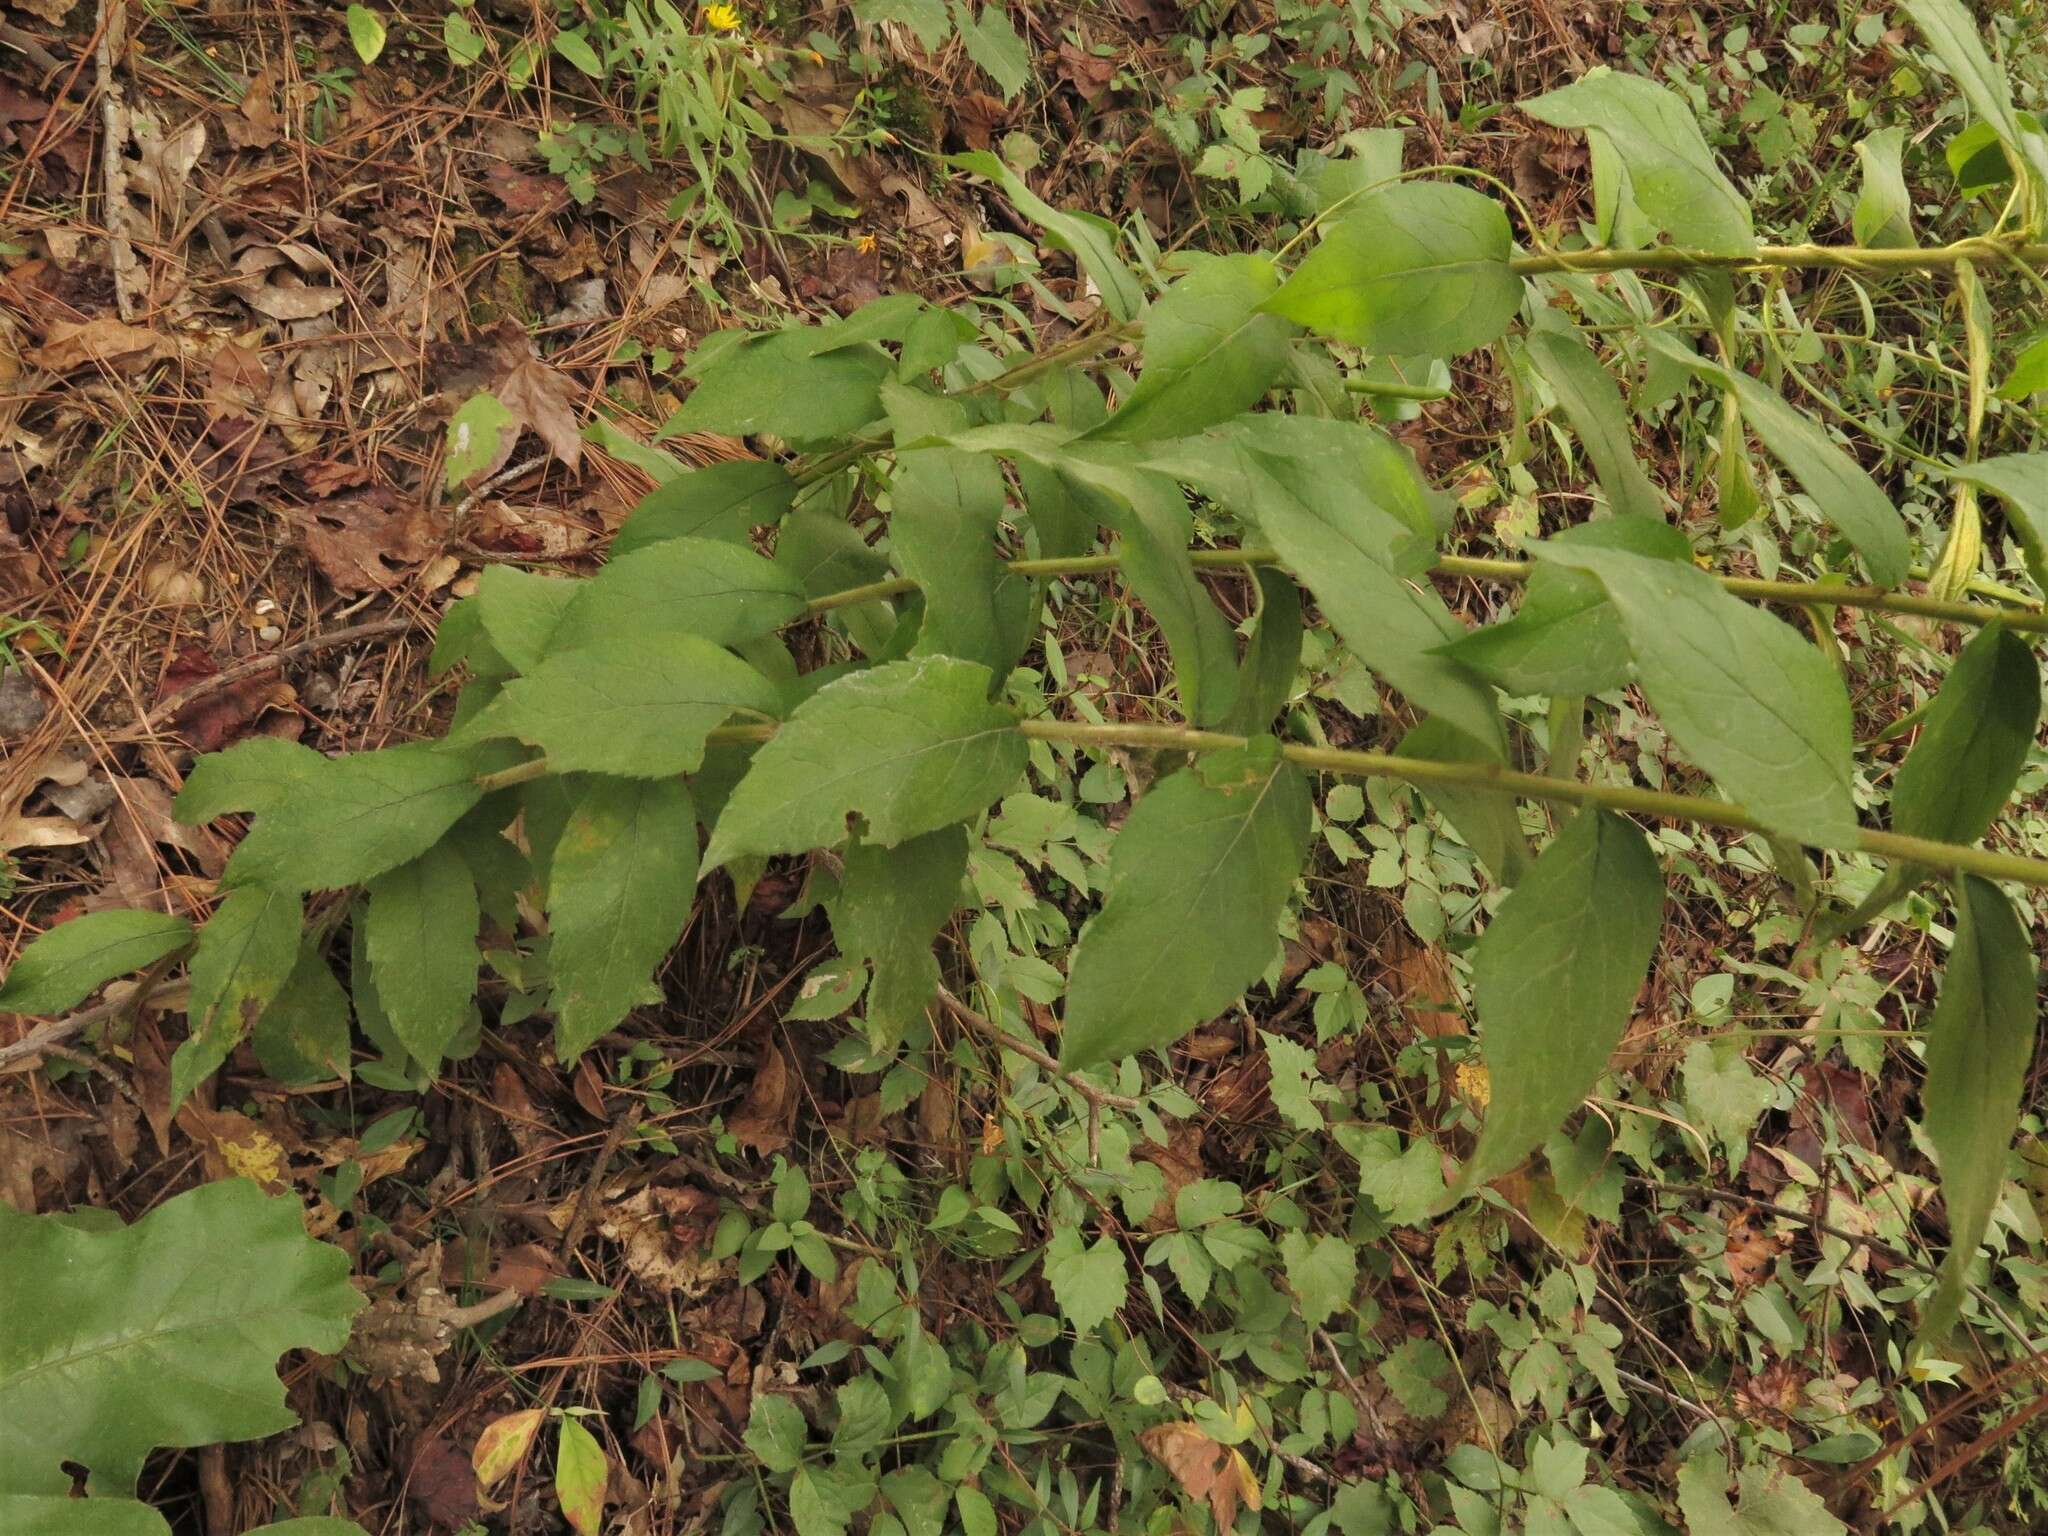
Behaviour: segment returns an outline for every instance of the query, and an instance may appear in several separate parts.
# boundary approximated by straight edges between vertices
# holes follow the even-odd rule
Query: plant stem
[[[1716,799],[1520,772],[1496,765],[1440,761],[1352,750],[1283,743],[1280,755],[1307,769],[1352,777],[1393,779],[1421,787],[1444,785],[1553,803],[1595,806],[1654,819],[1772,835],[1762,821],[1737,804]],[[1964,872],[2048,889],[2048,861],[1861,827],[1848,846],[1894,864],[1903,863],[1946,873]],[[1085,723],[1036,719],[1019,722],[1019,734],[1038,740],[1089,747],[1131,747],[1200,753],[1245,747],[1245,737],[1165,723]],[[477,779],[486,792],[542,777],[552,770],[543,756]],[[765,743],[777,733],[773,724],[719,726],[707,734],[708,744]]]
[[[1807,607],[1845,607],[1911,615],[1974,626],[1999,622],[2016,631],[2048,634],[2048,613],[1895,593],[1872,585],[1842,585],[1720,577],[1721,585],[1733,595],[1773,603]],[[1430,569],[1437,574],[1519,584],[1527,581],[1535,568],[1532,561],[1446,555],[1439,557]],[[1011,573],[1028,576],[1075,576],[1099,574],[1119,568],[1120,557],[1112,553],[1069,558],[1018,560],[1005,563]],[[918,588],[911,578],[891,578],[815,598],[806,607],[808,617],[866,601],[907,594]],[[1191,550],[1190,562],[1198,568],[1267,566],[1280,563],[1276,551],[1260,548]]]
[[[1560,272],[1663,271],[1676,272],[1713,268],[1841,268],[1869,271],[1922,271],[1952,269],[1959,261],[2014,261],[2031,266],[2048,265],[2048,244],[2019,244],[1975,237],[1938,247],[1881,248],[1808,244],[1758,247],[1746,253],[1726,253],[1668,248],[1551,252],[1510,258],[1509,267],[1520,275]]]

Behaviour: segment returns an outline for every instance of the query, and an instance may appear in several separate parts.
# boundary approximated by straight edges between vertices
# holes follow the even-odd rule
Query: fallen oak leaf
[[[1256,1512],[1262,1505],[1261,1487],[1241,1452],[1214,1441],[1198,1424],[1185,1421],[1156,1425],[1140,1433],[1138,1438],[1148,1453],[1163,1465],[1190,1497],[1208,1502],[1219,1532],[1232,1529],[1240,1503]]]

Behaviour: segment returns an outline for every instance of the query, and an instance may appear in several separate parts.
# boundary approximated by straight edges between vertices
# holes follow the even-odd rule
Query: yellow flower
[[[741,13],[736,5],[724,3],[714,3],[703,6],[702,13],[706,24],[715,31],[730,32],[738,29],[741,23]]]
[[[878,237],[872,233],[864,233],[857,238],[856,247],[858,254],[865,255],[873,254],[876,250],[878,245]]]

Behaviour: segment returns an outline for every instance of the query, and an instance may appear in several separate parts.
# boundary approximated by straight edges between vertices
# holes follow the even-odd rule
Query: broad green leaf
[[[1851,787],[1851,709],[1842,683],[1823,655],[1783,621],[1728,594],[1711,576],[1689,565],[1578,543],[1551,541],[1531,547],[1538,559],[1590,574],[1600,581],[1623,625],[1640,685],[1676,744],[1772,832],[1818,847],[1844,846],[1856,836],[1856,813]]]
[[[1914,243],[1910,197],[1904,179],[1901,160],[1905,139],[1903,128],[1889,127],[1870,134],[1857,144],[1856,152],[1862,168],[1862,183],[1852,216],[1852,232],[1857,245],[1871,247],[1908,247]]]
[[[1687,1524],[1688,1536],[1846,1536],[1848,1528],[1830,1514],[1820,1497],[1800,1481],[1785,1461],[1744,1468],[1739,1478],[1737,1499],[1731,1504],[1727,1491],[1727,1472],[1718,1450],[1707,1450],[1681,1463],[1677,1476],[1678,1506]]]
[[[462,68],[476,63],[486,50],[486,39],[460,10],[451,10],[444,18],[442,33],[444,47],[451,61]]]
[[[654,487],[635,507],[615,536],[610,552],[614,560],[658,542],[679,537],[693,537],[745,544],[756,526],[776,524],[791,507],[798,487],[781,465],[763,460],[741,459],[687,471]]]
[[[1429,560],[1429,548],[1395,507],[1412,489],[1412,475],[1393,446],[1368,429],[1349,424],[1273,415],[1249,418],[1239,428],[1183,443],[1173,460],[1159,462],[1244,518],[1254,519],[1263,538],[1311,593],[1352,652],[1420,707],[1441,716],[1476,740],[1504,751],[1504,732],[1491,691],[1459,662],[1436,653],[1466,632],[1427,583],[1413,579]]]
[[[539,665],[551,646],[560,645],[559,630],[564,614],[589,585],[586,581],[555,578],[505,565],[491,565],[480,574],[474,596],[477,614],[490,646],[517,672],[527,672]]]
[[[560,1422],[553,1484],[563,1516],[577,1536],[600,1536],[609,1472],[608,1461],[596,1438],[574,1417],[565,1417]]]
[[[753,1394],[748,1426],[743,1441],[765,1468],[773,1472],[791,1472],[801,1465],[809,1429],[800,1409],[786,1397],[766,1392]]]
[[[1071,252],[1096,287],[1111,318],[1124,322],[1133,321],[1145,307],[1143,288],[1137,276],[1116,256],[1116,226],[1094,215],[1058,210],[1035,194],[1021,176],[990,151],[970,151],[947,157],[947,164],[996,182],[1019,213],[1044,229],[1054,243]]]
[[[2000,399],[2022,404],[2032,396],[2048,392],[2048,334],[2043,334],[2017,355],[2009,375],[1995,392]],[[2039,470],[2041,477],[2048,478],[2048,465]]]
[[[1275,952],[1279,915],[1305,858],[1310,829],[1310,793],[1301,772],[1279,757],[1271,737],[1249,749],[1214,754],[1154,785],[1131,812],[1112,846],[1107,892],[1102,907],[1084,927],[1073,953],[1061,1045],[1061,1064],[1070,1069],[1090,1066],[1169,1044],[1231,1005],[1261,974]]]
[[[785,517],[776,544],[775,563],[794,574],[808,598],[817,599],[876,581],[890,574],[889,561],[866,543],[860,532],[843,519],[798,506]],[[865,655],[877,656],[889,645],[897,626],[896,610],[888,600],[876,599],[834,608],[829,615]]]
[[[1419,790],[1446,819],[1491,874],[1503,884],[1518,884],[1531,858],[1515,801],[1511,796],[1448,785],[1420,785]],[[1433,761],[1484,764],[1500,761],[1492,751],[1436,716],[1422,720],[1402,738],[1396,755]]]
[[[607,73],[602,62],[580,27],[558,32],[553,40],[554,51],[591,79],[602,81]]]
[[[1959,1313],[1969,1270],[1997,1203],[2027,1081],[2038,1020],[2038,966],[2027,930],[2000,889],[1988,881],[1966,874],[1956,884],[1957,925],[1933,1012],[1926,1026],[1926,1080],[1922,1090],[1923,1126],[1940,1172],[1950,1240],[1935,1290],[1923,1313],[1921,1336],[1938,1342]]]
[[[191,943],[194,928],[186,918],[138,910],[116,910],[85,914],[53,927],[24,948],[0,984],[0,1012],[40,1015],[56,1014],[75,1006],[106,981],[142,970]]]
[[[1540,565],[1532,572],[1514,616],[1471,632],[1442,650],[1507,692],[1565,697],[1598,695],[1624,687],[1634,676],[1626,633],[1597,579],[1557,566]],[[1656,519],[1617,518],[1576,525],[1555,535],[1552,542],[1619,549],[1649,558],[1690,562],[1692,547],[1683,533]]]
[[[336,889],[366,881],[426,851],[481,798],[471,755],[426,744],[412,744],[321,760],[317,770],[290,782],[274,799],[267,784],[255,786],[262,799],[254,826],[230,859],[229,874],[239,880],[284,891]],[[181,796],[176,812],[182,821],[202,820]],[[220,802],[210,795],[199,802],[207,811]]]
[[[651,979],[683,933],[693,902],[698,860],[697,818],[692,796],[680,779],[624,779],[592,774],[567,780],[568,814],[553,845],[547,885],[548,963],[554,986],[556,1059],[569,1063],[624,1018],[632,1008],[661,996]]]
[[[1226,717],[1236,701],[1239,683],[1234,636],[1188,558],[1194,518],[1180,489],[1165,475],[1100,463],[1075,452],[1064,459],[1066,482],[1093,520],[1109,525],[1117,532],[1121,574],[1164,636],[1185,714],[1198,726],[1213,727]]]
[[[741,544],[692,536],[666,539],[610,561],[596,576],[576,584],[551,641],[556,651],[601,647],[617,648],[637,639],[679,633],[694,634],[724,646],[738,646],[771,633],[804,614],[805,596],[793,572],[773,563]]]
[[[2029,753],[2040,720],[2040,672],[2031,648],[2023,637],[1996,625],[1981,630],[1961,652],[1924,716],[1919,735],[1894,780],[1890,810],[1894,831],[1947,842],[1969,844],[1983,836],[2012,792]]]
[[[263,1010],[285,986],[296,965],[301,942],[303,903],[299,895],[256,886],[242,886],[229,890],[199,933],[189,967],[189,1036],[172,1055],[170,1094],[173,1107],[180,1105],[199,1083],[214,1073],[255,1026]]]
[[[2007,79],[1985,52],[1974,18],[1958,0],[1902,0],[1904,9],[1952,76],[1974,117],[1992,127],[2015,169],[2022,169],[2036,187],[2036,199],[2048,184],[2048,142],[2036,127],[2031,129],[2015,107]]]
[[[350,1001],[324,956],[324,936],[308,934],[303,940],[293,971],[259,1017],[250,1043],[264,1072],[284,1083],[298,1084],[351,1076]]]
[[[173,805],[176,820],[189,825],[202,824],[223,815],[240,812],[261,813],[290,798],[319,776],[329,759],[302,744],[277,737],[255,736],[218,752],[202,755],[194,762]]]
[[[1326,1123],[1314,1100],[1314,1086],[1320,1081],[1314,1051],[1281,1035],[1261,1030],[1260,1034],[1269,1069],[1269,1094],[1276,1112],[1286,1122],[1306,1131],[1321,1131]]]
[[[1770,1082],[1754,1071],[1744,1056],[1739,1039],[1697,1039],[1687,1048],[1682,1063],[1683,1102],[1689,1119],[1712,1140],[1727,1148],[1731,1165],[1740,1165],[1749,1136],[1775,1096]]]
[[[1029,641],[1033,583],[1004,569],[996,543],[1004,516],[1006,492],[997,459],[948,447],[901,452],[891,486],[890,542],[899,564],[924,593],[925,617],[916,652],[952,656],[986,665],[996,677],[1005,677]]]
[[[1084,1339],[1115,1314],[1124,1303],[1128,1284],[1128,1273],[1123,1252],[1115,1238],[1105,1233],[1089,1246],[1075,1227],[1056,1227],[1044,1255],[1044,1273],[1063,1315]]]
[[[445,475],[447,488],[452,491],[480,480],[503,465],[521,429],[522,421],[493,394],[485,390],[470,397],[449,420],[446,435]]]
[[[1747,252],[1755,247],[1749,205],[1720,170],[1689,109],[1677,95],[1648,78],[1598,66],[1573,83],[1520,105],[1530,116],[1557,127],[1584,129],[1593,143],[1597,183],[1605,169],[1611,197],[1625,200],[1680,246],[1727,254]]]
[[[1491,1094],[1479,1142],[1450,1193],[1453,1199],[1517,1166],[1558,1128],[1595,1085],[1627,1026],[1659,933],[1665,891],[1660,870],[1642,834],[1622,817],[1591,808],[1580,811],[1543,851],[1497,912],[1480,939],[1473,960],[1475,1006]]]
[[[436,1067],[468,1021],[477,978],[480,911],[475,885],[467,863],[452,842],[442,841],[420,856],[368,882],[365,941],[380,1004],[405,1050],[423,1066]]]
[[[364,64],[374,63],[381,54],[386,44],[387,34],[385,24],[375,11],[361,4],[350,4],[345,11],[346,26],[354,50]]]
[[[1227,733],[1249,736],[1264,734],[1293,694],[1298,677],[1304,632],[1299,591],[1291,576],[1266,566],[1256,572],[1260,595],[1256,625],[1242,662],[1238,698],[1221,726]]]
[[[928,52],[935,52],[949,40],[953,30],[942,0],[854,0],[853,11],[864,25],[873,26],[885,22],[894,22],[910,28]]]
[[[893,371],[893,360],[874,344],[811,354],[816,339],[811,327],[796,327],[764,335],[747,337],[723,347],[698,375],[695,387],[680,409],[660,429],[661,438],[687,432],[711,432],[739,436],[768,433],[794,442],[846,437],[882,416],[878,387]]]
[[[1453,356],[1487,345],[1503,333],[1519,308],[1525,285],[1509,266],[1511,231],[1505,212],[1494,199],[1455,184],[1402,182],[1365,194],[1349,205],[1264,307],[1311,330],[1386,356]]]
[[[1361,1126],[1354,1122],[1341,1122],[1333,1129],[1340,1143],[1359,1163],[1359,1190],[1386,1214],[1386,1220],[1395,1225],[1420,1224],[1442,1204],[1445,1190],[1441,1155],[1429,1136],[1415,1136],[1403,1149],[1401,1134],[1391,1126]]]
[[[1841,530],[1862,558],[1874,582],[1894,587],[1905,579],[1911,552],[1904,524],[1895,507],[1865,470],[1813,420],[1760,381],[1708,360],[1659,330],[1647,329],[1641,333],[1652,347],[1674,362],[1734,395],[1742,412],[1769,451],[1797,479],[1827,520]]]
[[[865,1015],[870,1046],[876,1053],[891,1053],[932,1002],[941,978],[932,944],[957,906],[968,855],[966,828],[953,825],[887,847],[856,841],[846,852],[840,893],[830,906],[833,934],[841,954],[851,961],[869,963],[873,974],[866,993]]]
[[[1023,772],[1028,752],[1013,709],[989,701],[991,677],[986,667],[934,655],[882,666],[833,681],[796,709],[775,736],[758,751],[719,817],[704,866],[715,869],[736,855],[807,851],[845,841],[849,815],[865,817],[867,839],[886,846],[975,817],[1012,785]]]
[[[1526,355],[1555,395],[1577,433],[1614,513],[1663,519],[1663,500],[1633,451],[1636,437],[1615,381],[1571,325],[1550,322],[1531,329],[1524,341]]]
[[[109,1498],[73,1499],[67,1495],[0,1495],[0,1530],[11,1536],[172,1536],[171,1527],[156,1510],[136,1500]],[[351,1536],[361,1536],[360,1527],[344,1526]]]
[[[2000,456],[1948,469],[1951,476],[1977,485],[2000,497],[2007,509],[2010,526],[2020,541],[2036,584],[2048,589],[2048,451]]]
[[[1287,367],[1291,327],[1280,318],[1259,308],[1276,291],[1280,279],[1269,257],[1258,254],[1224,256],[1206,262],[1167,291],[1146,313],[1141,377],[1129,397],[1091,436],[1132,440],[1181,436],[1228,419],[1258,404]]]
[[[247,1180],[229,1180],[178,1194],[130,1226],[90,1232],[57,1216],[23,1216],[0,1202],[0,1355],[0,1493],[64,1496],[73,1486],[65,1461],[87,1467],[91,1492],[131,1494],[147,1456],[158,1447],[191,1447],[258,1438],[297,1424],[273,1366],[286,1350],[338,1351],[363,1300],[348,1282],[349,1259],[340,1249],[308,1239],[298,1198],[269,1198]]]
[[[1435,1339],[1411,1337],[1390,1351],[1377,1368],[1386,1387],[1409,1413],[1428,1419],[1439,1417],[1449,1405],[1450,1397],[1440,1384],[1453,1374],[1454,1361]]]
[[[1314,1329],[1341,1311],[1349,1303],[1356,1283],[1356,1252],[1349,1243],[1334,1233],[1312,1239],[1300,1232],[1285,1232],[1279,1242],[1288,1286],[1297,1299],[1304,1324]]]
[[[702,763],[707,733],[739,712],[772,717],[782,708],[779,691],[759,672],[714,642],[692,633],[621,635],[583,649],[551,652],[534,672],[508,683],[501,697],[472,728],[478,736],[512,735],[546,752],[552,770],[653,778],[692,772]]]
[[[1626,634],[1601,585],[1593,578],[1555,567],[1539,566],[1531,575],[1518,608],[1510,618],[1471,631],[1441,651],[1510,694],[1561,697],[1598,695],[1624,687],[1633,675]]]
[[[963,0],[955,0],[952,9],[956,31],[970,59],[997,85],[1003,100],[1009,103],[1030,82],[1030,49],[1006,17],[1002,5],[985,2],[975,15]]]

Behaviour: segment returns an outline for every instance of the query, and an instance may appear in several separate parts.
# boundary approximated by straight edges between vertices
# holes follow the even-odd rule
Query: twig
[[[124,152],[131,128],[122,88],[115,73],[113,43],[117,28],[125,36],[125,0],[101,0],[95,48],[96,85],[100,94],[103,129],[101,149],[102,190],[111,266],[118,313],[123,322],[133,322],[138,312],[135,291],[137,259],[129,234],[135,215],[127,194],[127,164]]]
[[[638,1124],[644,1112],[644,1104],[635,1100],[629,1111],[612,1122],[591,1171],[579,1192],[575,1207],[558,1249],[558,1256],[565,1261],[582,1240],[597,1189],[603,1178],[606,1166],[626,1137]]]
[[[8,1071],[16,1062],[42,1054],[47,1049],[62,1046],[94,1026],[117,1018],[130,1009],[139,1014],[159,980],[185,952],[181,950],[156,962],[138,981],[132,992],[62,1018],[37,1025],[19,1040],[0,1046],[0,1074]]]
[[[283,667],[285,663],[303,656],[418,628],[421,621],[413,615],[395,615],[314,635],[277,650],[237,662],[176,692],[151,708],[138,724],[109,739],[117,741],[140,739],[162,728],[195,703],[249,679]]]
[[[453,1308],[439,1316],[438,1320],[457,1330],[473,1327],[517,1306],[524,1299],[516,1289],[506,1289],[469,1306]]]
[[[969,1006],[942,986],[938,993],[939,998],[960,1021],[1001,1047],[1042,1067],[1079,1093],[1091,1106],[1091,1119],[1099,1119],[1099,1110],[1104,1106],[1129,1110],[1139,1108],[1140,1100],[1102,1088],[1082,1075],[1062,1068],[1055,1057],[1034,1043],[1011,1034]]]

